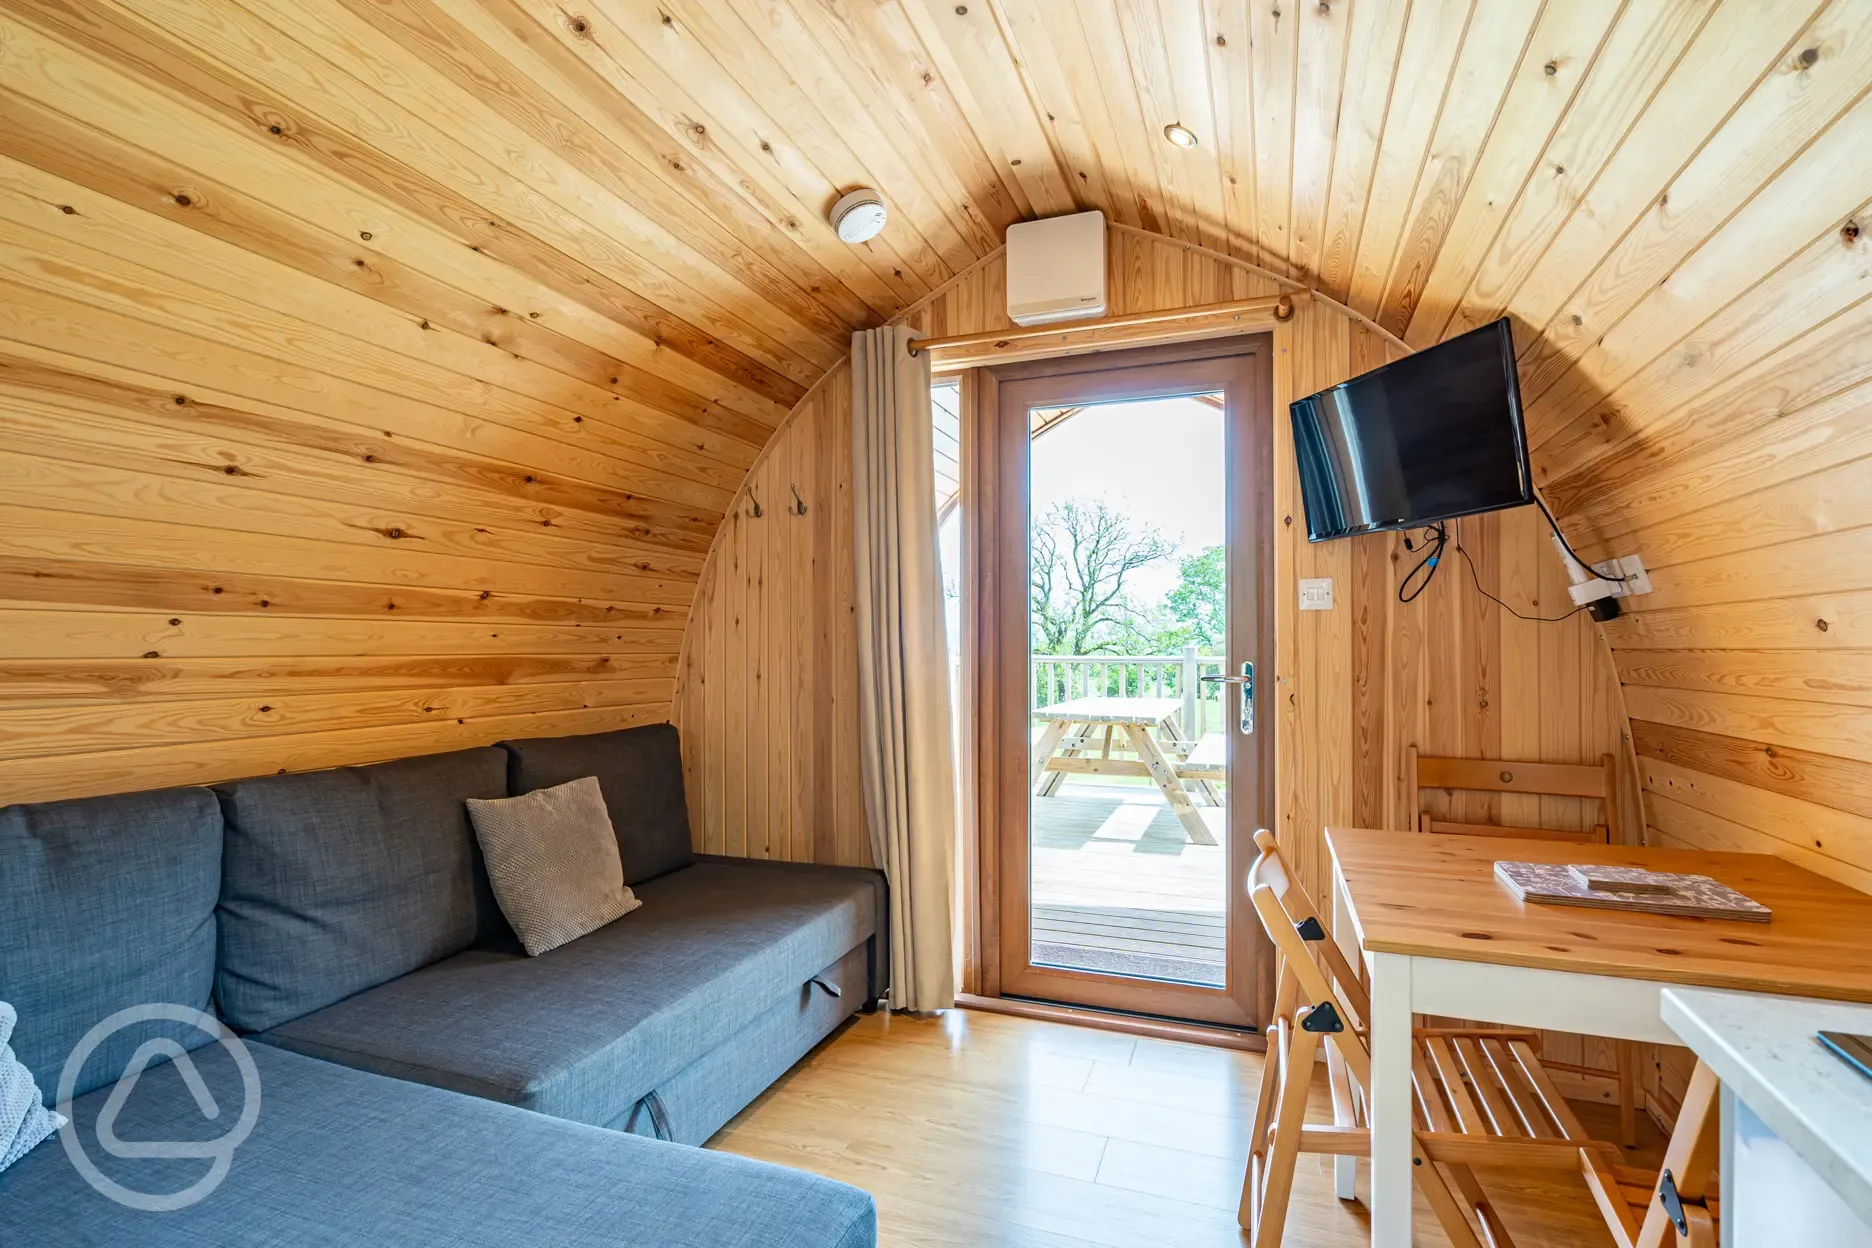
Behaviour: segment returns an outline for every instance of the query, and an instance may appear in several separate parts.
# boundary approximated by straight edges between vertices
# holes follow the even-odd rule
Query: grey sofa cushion
[[[633,886],[694,863],[683,786],[679,738],[674,725],[658,724],[599,734],[518,740],[499,743],[509,754],[509,786],[515,796],[590,775],[599,779],[618,840],[626,881]]]
[[[220,955],[215,994],[226,1019],[238,1031],[264,1030],[459,952],[494,927],[495,906],[485,881],[464,801],[506,796],[505,754],[489,747],[375,765],[252,779],[217,787],[227,827],[219,921]]]
[[[0,997],[15,1006],[20,1020],[11,1044],[47,1099],[54,1098],[65,1059],[93,1026],[122,1008],[149,1003],[172,1003],[206,1011],[210,1005],[216,954],[215,905],[221,881],[222,820],[209,790],[190,788],[0,808]],[[78,1093],[118,1079],[134,1049],[160,1035],[191,1049],[209,1041],[206,1035],[187,1025],[150,1024],[118,1033],[97,1049],[76,1083]]]
[[[532,959],[489,950],[472,950],[270,1031],[262,1039],[305,1054],[494,1099],[594,1125],[612,1124],[641,1098],[781,1001],[795,999],[801,985],[868,939],[875,926],[875,892],[865,879],[835,871],[774,871],[757,866],[710,862],[671,874],[638,888],[644,907],[585,937]]]
[[[127,1210],[91,1189],[58,1147],[44,1144],[0,1177],[0,1226],[63,1248],[190,1248],[237,1244],[247,1248],[369,1248],[446,1245],[456,1248],[595,1248],[655,1245],[670,1248],[869,1248],[876,1243],[875,1206],[863,1191],[803,1172],[542,1117],[501,1105],[318,1062],[262,1045],[250,1045],[264,1094],[252,1135],[234,1151],[224,1184],[191,1208],[157,1214]],[[223,1136],[242,1105],[241,1076],[218,1043],[191,1055],[219,1109],[219,1120],[207,1122],[171,1064],[150,1069],[124,1105],[116,1129],[124,1140],[212,1140]],[[96,1146],[95,1121],[109,1092],[101,1089],[73,1105],[80,1137],[105,1175],[145,1193],[178,1192],[204,1175],[204,1160],[115,1159]]]

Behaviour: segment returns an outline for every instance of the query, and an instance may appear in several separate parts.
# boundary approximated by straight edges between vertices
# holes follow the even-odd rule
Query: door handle
[[[1202,683],[1234,684],[1242,686],[1240,693],[1240,713],[1239,728],[1242,735],[1252,735],[1255,730],[1255,682],[1254,663],[1243,662],[1241,675],[1205,675],[1199,678]]]

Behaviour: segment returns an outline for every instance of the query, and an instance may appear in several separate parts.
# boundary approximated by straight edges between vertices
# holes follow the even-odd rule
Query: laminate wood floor
[[[710,1147],[814,1171],[867,1189],[877,1200],[885,1245],[967,1245],[985,1248],[1177,1248],[1247,1243],[1234,1221],[1261,1061],[1257,1055],[958,1009],[932,1017],[878,1015],[858,1018],[823,1044],[716,1136]],[[1611,1243],[1576,1175],[1480,1172],[1521,1248],[1609,1247]],[[1370,1242],[1364,1206],[1333,1198],[1328,1159],[1302,1157],[1286,1241],[1290,1248],[1351,1248]],[[1587,1126],[1611,1138],[1617,1125],[1601,1106],[1580,1105]],[[1447,1243],[1420,1203],[1417,1244]],[[1661,1156],[1663,1141],[1648,1123],[1636,1164]],[[1318,1116],[1329,1114],[1323,1070],[1311,1107]]]

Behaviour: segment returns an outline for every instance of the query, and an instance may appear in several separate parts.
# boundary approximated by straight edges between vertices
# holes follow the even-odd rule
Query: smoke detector
[[[887,210],[879,192],[870,188],[861,188],[841,197],[831,210],[830,220],[841,240],[851,244],[863,243],[877,236],[883,230],[887,217]]]

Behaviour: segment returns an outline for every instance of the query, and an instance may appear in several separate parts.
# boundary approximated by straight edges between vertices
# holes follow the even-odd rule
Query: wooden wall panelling
[[[1453,549],[1429,591],[1410,605],[1395,602],[1397,580],[1416,559],[1393,534],[1322,544],[1306,543],[1286,420],[1276,420],[1275,568],[1277,671],[1269,685],[1271,720],[1278,724],[1276,775],[1279,829],[1310,888],[1325,892],[1321,827],[1362,822],[1405,829],[1403,750],[1586,762],[1627,749],[1614,672],[1584,615],[1546,626],[1514,620],[1476,591],[1466,566]],[[856,768],[855,728],[846,691],[855,680],[855,646],[850,630],[851,553],[848,510],[840,510],[831,546],[813,529],[812,617],[840,625],[826,652],[791,650],[763,674],[771,691],[794,705],[790,743],[731,703],[677,693],[684,730],[705,790],[691,795],[704,848],[750,844],[753,852],[863,862],[868,854]],[[790,417],[737,499],[704,573],[698,603],[770,594],[790,557],[772,543],[800,540],[806,528],[777,539],[787,494],[773,467],[810,448],[824,493],[827,472],[849,481],[849,380],[842,367]],[[1108,278],[1114,316],[1278,292],[1278,280],[1205,250],[1113,225]],[[1397,357],[1406,349],[1323,301],[1301,301],[1291,322],[1275,326],[1276,406]],[[1463,520],[1459,532],[1486,588],[1530,614],[1556,614],[1567,605],[1564,574],[1537,515],[1509,513]],[[814,767],[811,787],[835,813],[836,841],[777,836],[764,848],[756,831],[762,774],[778,795],[797,779],[771,764],[807,739],[848,768],[836,777]],[[932,334],[945,336],[1006,329],[998,256],[960,277],[904,319]],[[752,691],[757,673],[738,640],[734,612],[719,618],[703,607],[691,618],[680,680],[713,679],[725,654],[731,690]],[[1298,612],[1296,579],[1303,576],[1332,576],[1340,603],[1333,612]],[[1581,826],[1587,803],[1563,798],[1543,813],[1558,826]],[[1498,817],[1495,800],[1482,795],[1472,816]],[[712,813],[720,799],[733,814],[718,832]],[[766,527],[765,547],[743,544],[755,525]],[[766,514],[752,520],[750,488]]]
[[[1681,0],[1536,6],[1523,0],[1371,0],[1321,7],[1077,5],[1066,20],[1030,0],[824,12],[745,1],[565,9],[546,0],[0,2],[0,482],[0,664],[22,681],[0,700],[23,715],[118,689],[141,736],[76,768],[20,769],[0,800],[199,775],[194,757],[274,671],[295,696],[374,696],[356,728],[287,732],[256,709],[236,757],[345,762],[400,704],[476,707],[450,740],[497,732],[494,693],[522,683],[627,686],[665,670],[688,725],[699,843],[856,862],[866,850],[855,772],[843,363],[849,330],[899,313],[938,336],[1006,328],[997,244],[1013,219],[1094,206],[1112,219],[1113,312],[1257,297],[1283,289],[1265,268],[1356,307],[1420,347],[1506,314],[1515,320],[1536,477],[1584,552],[1645,554],[1658,590],[1604,630],[1515,622],[1477,592],[1460,557],[1410,606],[1382,592],[1414,560],[1391,538],[1314,548],[1288,533],[1276,559],[1349,585],[1332,619],[1290,619],[1279,714],[1335,743],[1277,769],[1292,818],[1402,821],[1401,746],[1579,755],[1615,746],[1623,673],[1646,757],[1768,795],[1843,810],[1866,785],[1864,655],[1872,652],[1864,418],[1872,380],[1871,175],[1861,138],[1872,116],[1872,37],[1859,0]],[[1647,775],[1675,836],[1755,834],[1857,871],[1872,868],[1853,837],[1813,851],[1778,807],[1717,784],[1702,810]],[[1461,526],[1485,588],[1559,610],[1565,583],[1534,521],[1508,515]],[[1328,380],[1395,350],[1321,303],[1282,333],[1294,369]],[[885,233],[858,249],[836,241],[824,210],[854,186],[876,185],[892,207]],[[112,770],[109,755],[179,750],[169,762]],[[293,709],[294,724],[328,723],[343,702]],[[679,678],[673,627],[697,595]],[[1188,151],[1163,142],[1172,119],[1199,135]],[[797,477],[809,514],[786,513]]]

